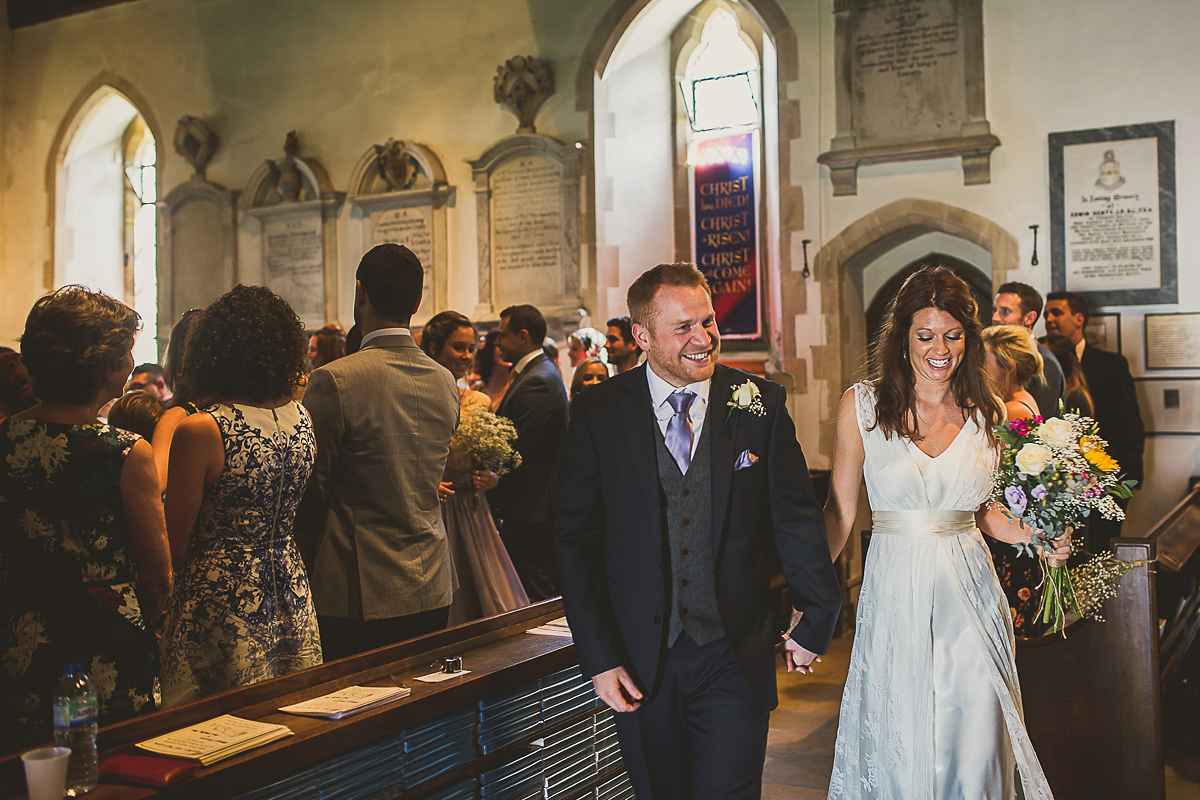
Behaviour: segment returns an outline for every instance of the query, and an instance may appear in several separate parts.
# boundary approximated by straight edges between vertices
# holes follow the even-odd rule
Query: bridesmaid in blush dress
[[[448,466],[438,493],[458,584],[450,609],[449,626],[523,607],[531,604],[496,528],[484,493],[498,484],[498,474],[487,470],[457,471]],[[472,365],[476,336],[470,320],[457,312],[445,311],[435,315],[424,327],[420,344],[428,355],[451,372],[460,383]],[[491,400],[486,393],[465,389],[460,386],[461,409],[460,419],[477,410],[489,411]]]
[[[1049,800],[1052,795],[1024,726],[1009,610],[980,531],[1004,542],[1028,540],[1030,533],[988,505],[997,450],[990,430],[1003,419],[1003,406],[988,384],[976,306],[965,283],[946,268],[923,268],[911,275],[898,293],[878,347],[875,380],[856,384],[843,395],[838,414],[832,483],[824,515],[833,556],[841,552],[851,531],[864,477],[872,511],[872,540],[866,560],[849,671],[842,701],[829,800],[1015,800]],[[1054,556],[1066,559],[1069,543],[1058,541]]]

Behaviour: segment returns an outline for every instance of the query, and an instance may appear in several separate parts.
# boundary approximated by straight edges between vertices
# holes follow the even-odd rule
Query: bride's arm
[[[836,560],[846,543],[853,528],[862,481],[862,473],[865,455],[856,415],[856,389],[852,387],[843,394],[840,402],[836,426],[834,458],[829,495],[824,508],[824,518],[832,558]]]
[[[995,539],[1010,544],[1029,543],[1033,531],[1022,522],[1013,520],[997,505],[986,503],[976,513],[977,524],[981,531]],[[1064,560],[1070,556],[1070,535],[1066,534],[1055,541],[1055,550],[1051,556],[1052,560]]]

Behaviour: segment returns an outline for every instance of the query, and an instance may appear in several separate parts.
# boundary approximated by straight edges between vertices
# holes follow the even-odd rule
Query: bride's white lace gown
[[[873,534],[865,566],[849,673],[843,696],[829,800],[1009,800],[1016,797],[1018,781],[1027,800],[1052,796],[1025,729],[1015,666],[1013,633],[1007,604],[972,512],[990,495],[994,457],[983,430],[969,419],[950,446],[934,459],[908,440],[867,429],[874,421],[874,391],[869,383],[855,385],[857,417],[865,452],[864,476],[872,511]]]

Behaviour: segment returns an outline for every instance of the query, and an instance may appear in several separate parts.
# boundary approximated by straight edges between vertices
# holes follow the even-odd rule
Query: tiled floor
[[[848,666],[851,638],[847,636],[835,641],[815,674],[808,676],[789,674],[781,667],[778,673],[780,706],[772,715],[764,777],[764,800],[825,800],[832,763],[839,704]],[[1200,759],[1171,751],[1167,754],[1166,781],[1166,800],[1200,800]]]

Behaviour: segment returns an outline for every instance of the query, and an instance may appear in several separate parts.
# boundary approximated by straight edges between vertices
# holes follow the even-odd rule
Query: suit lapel
[[[734,438],[740,415],[732,414],[726,422],[727,405],[732,396],[731,373],[728,369],[718,365],[712,379],[705,426],[711,426],[711,476],[713,557],[715,566],[726,531],[725,518],[732,483],[734,460]]]
[[[661,510],[659,498],[659,483],[654,437],[658,436],[649,388],[645,375],[646,365],[634,369],[640,373],[627,381],[627,386],[622,402],[622,416],[626,434],[627,462],[634,475],[634,484],[639,487],[649,519],[657,525],[661,519]]]
[[[508,402],[513,395],[519,384],[531,374],[539,359],[545,360],[544,354],[538,353],[513,380],[508,386],[497,407],[497,413],[503,416],[507,410],[507,406]]]

